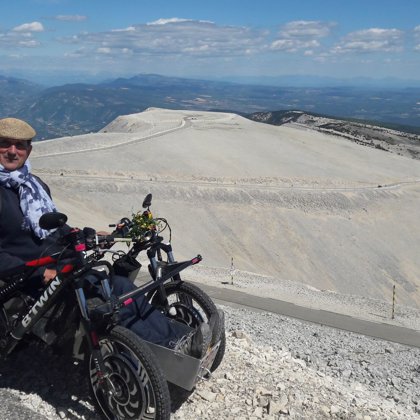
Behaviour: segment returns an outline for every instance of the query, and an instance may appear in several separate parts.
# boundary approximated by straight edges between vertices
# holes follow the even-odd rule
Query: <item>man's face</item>
[[[29,156],[32,148],[30,141],[24,141],[0,138],[0,164],[8,171],[13,171],[22,167]]]

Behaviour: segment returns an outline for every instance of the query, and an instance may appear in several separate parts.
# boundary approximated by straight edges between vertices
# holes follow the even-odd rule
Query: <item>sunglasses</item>
[[[1,139],[0,137],[0,148],[7,149],[14,145],[15,146],[17,150],[27,150],[31,144],[30,141],[13,141],[5,139]]]

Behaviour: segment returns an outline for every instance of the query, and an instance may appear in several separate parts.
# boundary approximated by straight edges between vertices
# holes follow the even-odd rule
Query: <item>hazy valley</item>
[[[69,84],[60,86],[46,87],[25,80],[4,77],[0,77],[0,114],[18,116],[27,120],[35,127],[38,133],[38,139],[45,139],[96,132],[119,116],[143,111],[150,107],[175,109],[234,112],[244,116],[257,112],[269,112],[283,110],[296,110],[344,118],[359,119],[375,125],[385,125],[400,131],[407,131],[420,134],[419,106],[420,88],[384,88],[372,86],[299,87],[256,85],[170,77],[142,74],[129,78],[121,78],[94,84]]]

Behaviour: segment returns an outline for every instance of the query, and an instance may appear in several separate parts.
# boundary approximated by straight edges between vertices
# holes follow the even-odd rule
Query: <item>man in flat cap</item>
[[[28,159],[32,149],[31,141],[36,134],[35,130],[24,121],[13,118],[0,119],[0,271],[12,268],[39,257],[57,242],[52,232],[41,229],[39,225],[39,218],[45,213],[56,211],[48,186],[39,178],[31,173],[31,169]],[[168,347],[183,346],[179,350],[199,358],[204,354],[210,343],[212,333],[208,324],[204,323],[186,340],[185,336],[186,330],[178,324],[174,324],[160,312],[152,307],[143,296],[135,300],[135,304],[127,306],[120,313],[120,324],[128,327],[145,340]],[[57,275],[55,267],[50,268],[40,267],[31,280],[31,290],[28,290],[29,294],[35,293]],[[114,293],[120,295],[136,287],[126,277],[114,276],[113,281]],[[97,279],[92,274],[89,279],[93,282]]]
[[[7,269],[21,264],[23,260],[29,260],[34,255],[38,255],[43,249],[44,245],[42,240],[48,236],[48,232],[39,228],[39,219],[41,215],[47,212],[55,211],[55,207],[49,195],[48,187],[37,177],[31,174],[31,169],[28,159],[32,149],[31,141],[35,137],[36,133],[34,129],[24,121],[14,118],[0,119],[0,198],[1,202],[0,221],[0,254],[1,258],[0,269]],[[46,281],[51,280],[55,275],[55,270],[43,269],[42,273]],[[6,246],[8,252],[3,252]]]

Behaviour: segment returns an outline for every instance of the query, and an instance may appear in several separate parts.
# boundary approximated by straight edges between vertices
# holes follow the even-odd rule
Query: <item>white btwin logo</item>
[[[61,283],[61,281],[59,278],[55,278],[49,285],[49,286],[38,300],[31,309],[29,313],[22,319],[22,324],[25,328],[29,325],[31,321],[33,316],[36,316],[39,311],[45,304],[56,289]]]

